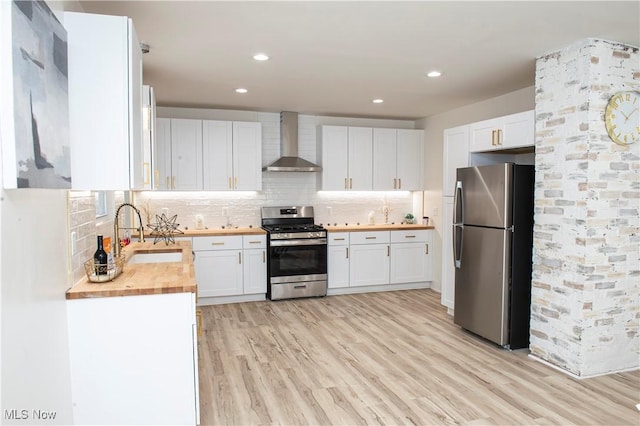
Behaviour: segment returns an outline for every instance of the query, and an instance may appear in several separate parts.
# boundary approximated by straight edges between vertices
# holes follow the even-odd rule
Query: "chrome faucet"
[[[136,212],[139,219],[139,228],[122,228],[125,229],[134,229],[139,230],[139,241],[144,243],[144,230],[143,226],[140,212],[133,204],[129,203],[124,203],[119,205],[117,209],[115,214],[114,227],[114,257],[120,256],[121,251],[121,247],[120,243],[119,234],[120,227],[119,226],[119,214],[121,209],[126,206],[130,207]]]

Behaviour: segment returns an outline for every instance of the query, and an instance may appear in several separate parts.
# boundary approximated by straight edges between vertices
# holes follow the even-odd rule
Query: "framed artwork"
[[[20,1],[0,1],[0,90],[0,133],[2,141],[2,165],[4,188],[71,188],[70,144],[68,103],[67,38],[65,29],[44,0]]]

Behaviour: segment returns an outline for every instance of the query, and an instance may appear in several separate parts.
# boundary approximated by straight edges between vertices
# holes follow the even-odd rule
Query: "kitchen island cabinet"
[[[195,285],[190,241],[179,241],[174,248],[182,252],[180,262],[125,264],[123,273],[113,281],[99,284],[84,281],[75,285],[66,293],[72,394],[74,419],[76,424],[199,424],[199,401]],[[167,250],[164,246],[147,243],[133,243],[124,250],[128,258],[138,251],[144,253]]]

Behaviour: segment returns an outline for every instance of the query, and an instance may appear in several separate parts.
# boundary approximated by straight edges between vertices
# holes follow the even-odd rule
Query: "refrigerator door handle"
[[[462,256],[464,225],[454,224],[453,227],[453,248],[454,264],[456,269],[461,269],[461,260]]]
[[[462,181],[457,181],[455,188],[454,207],[454,211],[453,224],[462,224],[464,219],[464,207],[462,193],[463,188],[462,185]]]

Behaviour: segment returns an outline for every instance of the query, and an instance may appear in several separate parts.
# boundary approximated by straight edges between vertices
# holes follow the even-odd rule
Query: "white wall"
[[[0,424],[73,424],[65,294],[69,284],[68,222],[67,190],[58,190],[17,189],[19,190],[0,190],[0,299],[1,308],[0,361],[1,365]],[[44,420],[35,417],[40,410],[55,414],[55,418]],[[58,14],[66,6],[59,2],[49,2],[50,7]],[[20,420],[7,419],[10,410],[19,410],[15,413]],[[77,7],[78,2],[64,2]],[[0,170],[2,161],[0,152]]]
[[[439,291],[441,287],[442,230],[443,222],[449,223],[450,218],[443,218],[441,213],[443,208],[442,203],[442,155],[443,133],[445,129],[478,121],[533,109],[535,105],[534,86],[526,88],[440,114],[425,118],[416,122],[416,128],[425,128],[425,175],[424,214],[430,217],[432,223],[436,228],[434,235],[434,280],[431,287]]]

